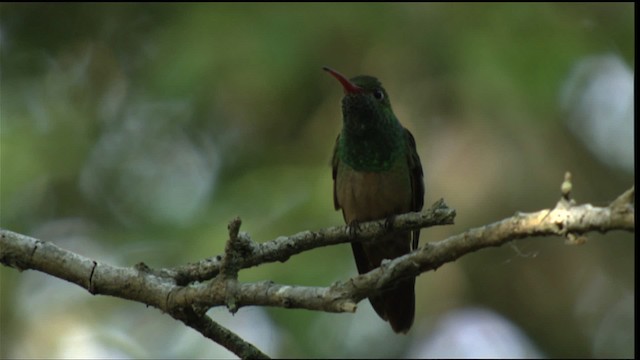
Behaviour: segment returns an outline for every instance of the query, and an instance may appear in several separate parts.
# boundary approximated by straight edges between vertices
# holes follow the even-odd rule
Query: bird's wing
[[[419,211],[423,208],[425,189],[423,177],[423,171],[420,159],[417,152],[415,140],[410,131],[405,128],[405,133],[407,148],[407,157],[410,173],[412,197],[411,211]],[[412,249],[416,249],[418,245],[420,230],[412,231]]]
[[[334,150],[332,158],[332,167],[333,189],[333,194],[334,206],[335,210],[337,210],[341,208],[341,206],[338,201],[336,189],[336,180],[339,162],[339,158],[337,153],[339,138],[340,140],[340,134],[338,134],[334,148]]]

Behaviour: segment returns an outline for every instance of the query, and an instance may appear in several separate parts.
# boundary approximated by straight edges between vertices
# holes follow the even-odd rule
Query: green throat
[[[377,172],[386,171],[392,168],[397,159],[403,155],[405,147],[404,130],[398,122],[386,130],[372,131],[362,134],[352,134],[343,128],[338,145],[338,155],[341,161],[358,171]]]

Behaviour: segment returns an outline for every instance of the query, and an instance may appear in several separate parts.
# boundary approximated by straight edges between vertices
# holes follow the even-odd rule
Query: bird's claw
[[[349,237],[353,239],[354,238],[356,237],[358,232],[360,232],[360,223],[354,220],[347,225],[346,231]]]
[[[390,232],[393,230],[395,221],[396,215],[391,215],[387,217],[384,222],[384,227],[386,230],[386,231]]]

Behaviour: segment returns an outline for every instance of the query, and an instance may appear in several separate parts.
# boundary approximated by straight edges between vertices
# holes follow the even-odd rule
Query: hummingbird
[[[344,90],[342,104],[343,126],[336,140],[332,158],[333,196],[335,210],[342,210],[344,220],[351,230],[361,222],[382,219],[392,220],[393,216],[411,211],[420,211],[423,206],[425,192],[422,167],[413,135],[403,127],[393,112],[388,94],[378,79],[363,74],[349,79],[331,68],[322,67],[340,82]],[[356,241],[351,244],[358,272],[364,274],[378,267],[384,259],[392,259],[408,253],[417,247],[420,231],[389,232],[365,244]],[[413,324],[415,309],[415,278],[400,280],[395,286],[369,298],[371,305],[379,316],[389,322],[395,333],[406,333]]]

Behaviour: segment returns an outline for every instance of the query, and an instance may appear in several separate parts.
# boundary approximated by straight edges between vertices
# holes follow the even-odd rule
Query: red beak
[[[328,72],[339,81],[342,85],[344,89],[345,93],[354,93],[361,92],[362,88],[359,87],[348,80],[348,79],[338,72],[326,66],[322,69]]]

